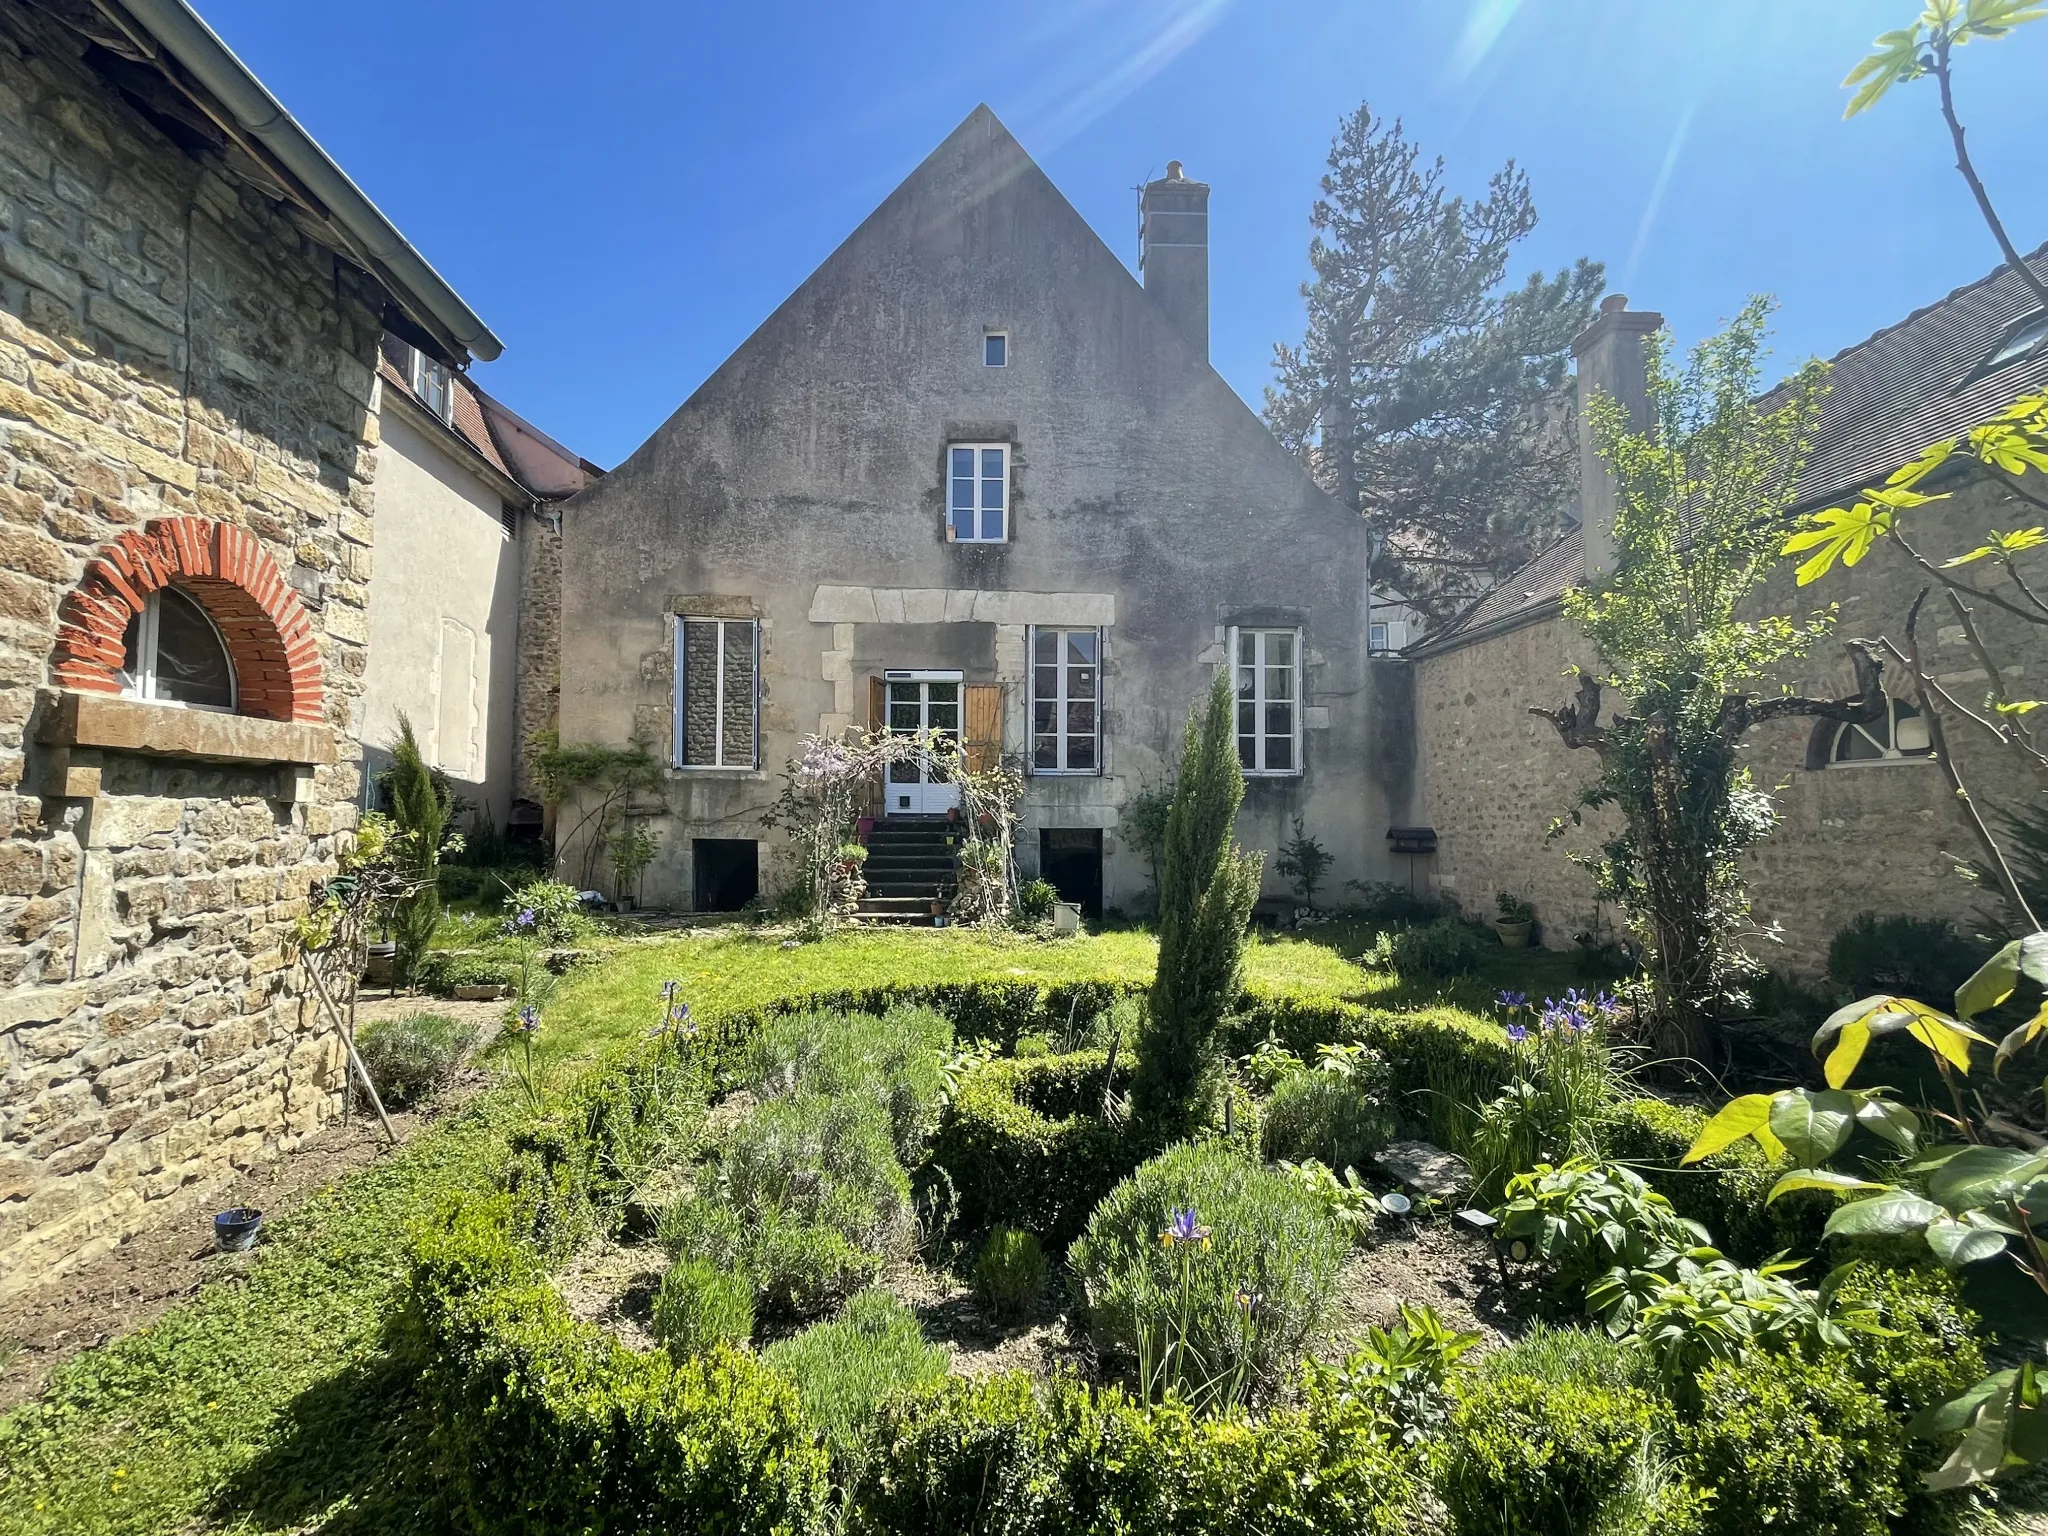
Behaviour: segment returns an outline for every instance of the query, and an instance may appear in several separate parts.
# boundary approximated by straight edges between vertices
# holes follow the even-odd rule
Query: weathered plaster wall
[[[519,540],[520,582],[517,675],[514,705],[514,799],[535,806],[542,798],[531,769],[535,737],[557,729],[561,680],[561,631],[563,512],[557,507],[542,507],[524,516]]]
[[[972,681],[1005,685],[1006,751],[1023,751],[1025,625],[1104,624],[1106,775],[1031,781],[1022,842],[1029,857],[1040,825],[1104,827],[1106,901],[1130,903],[1149,887],[1143,860],[1116,835],[1123,804],[1168,775],[1188,708],[1224,661],[1223,632],[1231,623],[1306,627],[1305,775],[1253,784],[1240,829],[1248,845],[1274,850],[1297,810],[1337,857],[1333,880],[1386,877],[1389,806],[1373,767],[1375,725],[1365,701],[1364,552],[1356,521],[1325,499],[992,117],[978,111],[903,185],[628,462],[567,506],[561,711],[564,739],[622,743],[636,726],[661,745],[670,739],[670,615],[711,597],[754,605],[763,619],[764,771],[672,777],[662,850],[642,889],[649,900],[688,899],[690,836],[750,836],[800,735],[864,722],[867,678],[883,667],[959,666]],[[1012,542],[950,546],[943,537],[943,454],[949,440],[1013,444]],[[983,367],[985,330],[1008,330],[1009,366]]]
[[[500,489],[486,483],[426,427],[403,412],[392,390],[385,398],[375,488],[378,530],[378,579],[371,588],[369,662],[364,680],[363,739],[372,748],[387,749],[397,736],[401,711],[409,717],[425,752],[497,826],[504,826],[511,800],[521,571],[519,542],[505,533]]]
[[[1558,705],[1571,695],[1570,664],[1592,665],[1592,652],[1563,619],[1554,617],[1463,649],[1427,657],[1416,664],[1418,741],[1424,772],[1424,816],[1439,832],[1438,877],[1469,911],[1489,917],[1495,891],[1524,893],[1535,902],[1550,942],[1563,943],[1594,922],[1591,881],[1542,837],[1549,820],[1569,810],[1577,787],[1593,771],[1589,753],[1567,752],[1550,724],[1525,713],[1531,704]],[[1968,933],[1990,905],[1981,889],[1955,875],[1976,849],[1939,765],[1927,760],[1814,770],[1807,767],[1812,723],[1786,720],[1757,730],[1744,751],[1756,784],[1775,795],[1782,823],[1750,856],[1751,890],[1759,919],[1782,926],[1783,944],[1760,943],[1755,952],[1772,967],[1807,976],[1820,972],[1834,933],[1864,910],[1950,919]],[[1903,639],[1905,615],[1925,579],[1894,547],[1882,545],[1857,567],[1800,590],[1788,564],[1776,571],[1753,605],[1756,612],[1805,613],[1839,604],[1839,635]],[[2039,790],[1989,739],[1951,720],[1950,735],[1964,779],[1981,806],[2014,806]],[[2012,527],[2026,510],[1980,488],[1957,495],[1927,527],[1942,554],[1965,551],[1991,526]],[[1932,603],[1921,634],[1936,676],[1966,704],[1981,705],[1986,680],[1953,617]],[[2034,692],[2048,667],[2036,631],[1979,602],[1975,613],[1992,650],[2023,690]],[[1840,643],[1826,639],[1777,679],[1799,694],[1840,698],[1855,686]],[[1910,678],[1891,670],[1886,683],[1894,695],[1910,696]],[[1578,831],[1563,846],[1591,846],[1591,831]]]
[[[24,6],[0,11],[0,1234],[0,1292],[95,1254],[139,1227],[150,1204],[203,1191],[226,1170],[292,1146],[337,1105],[337,1048],[294,997],[279,943],[334,860],[336,834],[351,826],[358,774],[353,737],[366,646],[373,449],[372,372],[379,332],[373,297],[268,199],[181,152],[125,107],[80,61],[80,41]],[[246,527],[301,597],[318,643],[327,719],[340,760],[301,774],[115,751],[61,773],[30,725],[50,672],[59,603],[110,539],[174,513]]]

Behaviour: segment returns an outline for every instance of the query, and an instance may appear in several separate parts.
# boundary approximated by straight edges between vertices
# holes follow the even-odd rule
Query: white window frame
[[[759,619],[711,615],[687,614],[674,616],[672,639],[673,670],[671,767],[680,772],[710,773],[758,770],[760,762],[761,730],[761,627]],[[717,626],[713,761],[708,763],[686,763],[687,701],[690,684],[687,659],[687,626],[691,624],[713,624]],[[752,754],[744,761],[726,761],[725,745],[727,653],[730,631],[736,626],[745,626],[750,631],[752,692]]]
[[[1026,729],[1028,774],[1033,777],[1099,777],[1105,773],[1106,741],[1104,712],[1106,631],[1098,626],[1029,626],[1026,637],[1028,671]],[[1037,766],[1036,755],[1038,732],[1036,725],[1038,668],[1037,643],[1040,634],[1060,635],[1061,660],[1057,661],[1055,711],[1056,736],[1060,761],[1065,764],[1069,756],[1067,718],[1068,663],[1064,659],[1065,636],[1077,633],[1092,633],[1095,638],[1095,726],[1093,734],[1095,766],[1086,768],[1061,767],[1047,768]]]
[[[141,615],[141,627],[137,647],[137,673],[131,677],[124,668],[121,674],[124,696],[167,707],[230,714],[237,713],[239,705],[239,683],[232,651],[206,606],[188,593],[179,594],[204,618],[220,645],[227,663],[230,703],[226,706],[200,704],[158,696],[157,665],[162,589],[148,593]]]
[[[1888,734],[1880,756],[1872,758],[1845,759],[1838,756],[1846,732],[1857,731],[1874,746],[1878,744],[1867,728],[1848,721],[1838,725],[1828,736],[1828,759],[1825,766],[1830,771],[1839,769],[1858,770],[1935,762],[1931,739],[1927,750],[1902,751],[1897,745],[1900,720],[1899,710],[1902,706],[1916,709],[1910,719],[1920,719],[1917,709],[1910,701],[1888,696],[1884,722]]]
[[[445,423],[452,422],[454,400],[453,371],[415,347],[411,349],[412,364],[409,382],[414,394],[425,407]],[[442,387],[442,400],[440,405],[435,405],[429,390],[429,380],[438,376]]]
[[[1256,656],[1252,665],[1254,673],[1254,765],[1242,768],[1246,777],[1281,778],[1300,777],[1303,771],[1303,720],[1304,698],[1303,633],[1300,627],[1270,626],[1232,626],[1228,633],[1228,663],[1230,670],[1234,741],[1238,743],[1242,763],[1242,734],[1237,728],[1237,710],[1240,704],[1241,642],[1244,636],[1256,636]],[[1266,692],[1269,663],[1265,660],[1267,636],[1285,635],[1292,639],[1293,696],[1291,702],[1291,767],[1269,768],[1265,763],[1268,732],[1264,729],[1265,713],[1269,703]]]
[[[944,511],[946,540],[950,543],[1006,543],[1010,541],[1012,522],[1010,511],[1012,477],[1014,466],[1015,445],[1005,442],[952,442],[947,444],[944,463]],[[954,521],[954,454],[964,451],[974,453],[974,534],[962,537]],[[981,500],[988,480],[984,456],[989,451],[1003,454],[1000,501],[994,509],[1001,517],[1002,534],[995,538],[984,537],[981,531],[991,508]]]
[[[1009,333],[1005,330],[990,330],[985,332],[983,337],[984,347],[983,366],[993,368],[1006,368],[1008,360]],[[988,343],[995,338],[1002,341],[1003,361],[998,363],[988,362]]]

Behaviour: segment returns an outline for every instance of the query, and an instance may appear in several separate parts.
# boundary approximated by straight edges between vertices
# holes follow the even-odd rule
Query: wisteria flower
[[[1199,1224],[1196,1209],[1191,1206],[1174,1212],[1167,1228],[1160,1234],[1162,1243],[1169,1248],[1194,1243],[1207,1247],[1212,1228]]]

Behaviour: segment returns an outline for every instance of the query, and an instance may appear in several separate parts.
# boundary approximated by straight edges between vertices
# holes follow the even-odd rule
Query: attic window
[[[2019,318],[2009,326],[1998,346],[1971,374],[1972,381],[2024,358],[2048,337],[2048,309]]]
[[[415,348],[412,352],[409,382],[416,396],[445,423],[452,419],[452,385],[448,368]]]

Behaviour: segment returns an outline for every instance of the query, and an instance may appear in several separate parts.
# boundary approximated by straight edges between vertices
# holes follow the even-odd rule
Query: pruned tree
[[[436,881],[452,806],[421,753],[410,719],[399,713],[399,734],[391,747],[392,762],[384,778],[397,836],[392,841],[392,859],[405,888],[392,904],[390,918],[395,945],[394,968],[399,979],[408,983],[429,946],[442,912]]]
[[[1581,674],[1574,702],[1531,711],[1552,722],[1565,746],[1597,753],[1601,771],[1582,791],[1569,823],[1602,806],[1620,810],[1623,828],[1595,853],[1573,855],[1594,874],[1602,895],[1623,908],[1645,952],[1654,1011],[1671,1049],[1704,1058],[1713,1046],[1713,1010],[1753,965],[1741,944],[1750,919],[1739,859],[1776,824],[1775,809],[1739,759],[1738,744],[1759,723],[1800,716],[1865,723],[1886,710],[1881,663],[1869,643],[1847,641],[1858,688],[1848,699],[1818,699],[1758,690],[1758,681],[1832,630],[1833,615],[1745,617],[1744,606],[1773,566],[1824,388],[1824,366],[1811,362],[1763,403],[1755,399],[1768,304],[1754,299],[1726,331],[1698,345],[1682,372],[1672,370],[1661,335],[1646,344],[1653,431],[1636,431],[1620,403],[1596,396],[1587,425],[1617,484],[1613,576],[1564,594],[1565,611],[1597,648],[1605,674]],[[1621,693],[1629,710],[1599,721],[1606,687]]]
[[[1267,423],[1336,499],[1361,513],[1381,551],[1375,574],[1435,621],[1447,618],[1473,596],[1531,559],[1571,518],[1577,449],[1566,386],[1570,340],[1589,322],[1605,280],[1602,266],[1586,259],[1550,277],[1534,272],[1520,288],[1506,285],[1510,252],[1535,226],[1537,215],[1525,175],[1510,161],[1491,177],[1485,197],[1470,201],[1449,192],[1443,160],[1425,161],[1398,119],[1389,124],[1363,105],[1341,124],[1312,214],[1306,333],[1299,346],[1276,346],[1276,382],[1265,391]]]
[[[1248,922],[1260,889],[1264,855],[1238,849],[1232,832],[1245,787],[1237,750],[1231,680],[1227,668],[1218,677],[1205,703],[1191,710],[1160,858],[1159,952],[1147,1014],[1140,1032],[1132,1095],[1134,1119],[1155,1146],[1182,1139],[1199,1130],[1214,1099],[1220,1065],[1218,1038],[1221,1022],[1241,991],[1241,962]]]

